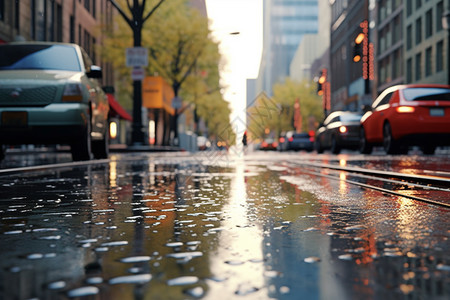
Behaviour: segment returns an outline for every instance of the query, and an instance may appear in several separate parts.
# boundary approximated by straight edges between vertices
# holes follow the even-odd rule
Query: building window
[[[431,9],[427,11],[426,14],[425,19],[426,17],[425,32],[425,37],[428,38],[432,36],[433,32],[433,24],[432,15],[432,11]]]
[[[56,39],[58,42],[62,42],[63,40],[63,13],[62,6],[61,4],[57,4],[56,11]]]
[[[422,66],[421,62],[422,58],[422,54],[421,53],[417,53],[415,57],[415,80],[418,81],[422,78],[422,72],[421,74]]]
[[[403,50],[399,49],[394,52],[393,67],[393,77],[394,79],[400,77],[401,75],[402,62],[401,53],[401,51]]]
[[[406,45],[406,49],[409,50],[412,48],[412,25],[409,25],[407,28]]]
[[[444,67],[444,60],[443,43],[444,45],[443,41],[441,41],[437,43],[436,48],[436,72],[440,72],[443,71]]]
[[[5,17],[5,2],[4,0],[0,0],[0,21],[4,21]]]
[[[19,1],[15,1],[15,28],[19,33],[20,25],[20,8]]]
[[[427,77],[432,75],[432,48],[430,47],[426,49],[425,56],[425,76]]]
[[[402,29],[401,23],[401,19],[398,15],[394,20],[393,31],[393,45],[402,39],[401,35]]]
[[[412,60],[410,57],[407,61],[406,68],[406,79],[407,83],[411,83],[412,81]]]
[[[442,30],[443,28],[442,24],[443,8],[443,1],[442,1],[437,4],[436,19],[436,32],[438,32]]]
[[[71,43],[75,43],[75,20],[73,15],[71,15],[70,18],[70,41]]]
[[[419,10],[422,4],[422,1],[420,0],[416,0],[416,11],[418,8]]]
[[[407,0],[406,7],[406,11],[407,17],[411,16],[412,14],[412,0]]]
[[[78,26],[78,43],[81,47],[82,43],[82,28],[80,24]]]
[[[46,37],[46,3],[42,0],[32,0],[31,3],[31,38],[38,41],[45,41]]]
[[[421,43],[422,41],[422,19],[420,18],[419,17],[416,21],[416,34],[415,39],[416,37],[415,44],[417,45]]]

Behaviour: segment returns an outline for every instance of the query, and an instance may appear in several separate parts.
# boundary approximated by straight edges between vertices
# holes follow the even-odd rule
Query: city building
[[[405,83],[447,83],[449,74],[448,70],[449,66],[448,58],[449,46],[449,32],[443,28],[442,19],[443,13],[450,10],[450,2],[447,0],[406,0],[404,3],[404,24],[403,28],[404,32],[404,61],[405,63],[403,67]]]
[[[376,12],[376,27],[375,34],[371,39],[377,41],[375,50],[377,70],[377,75],[374,82],[377,94],[381,93],[385,89],[393,85],[404,83],[404,73],[403,69],[404,61],[404,48],[403,23],[404,3],[400,0],[383,0],[378,2]]]
[[[309,34],[305,35],[296,52],[290,66],[290,78],[298,81],[307,80],[309,81],[319,74],[319,71],[329,67],[329,60],[328,55],[324,62],[322,58],[325,52],[329,49],[330,43],[330,32],[331,12],[331,8],[328,1],[318,1],[318,11],[320,12],[318,15],[318,30],[317,34]],[[318,67],[317,66],[316,59],[322,60]]]
[[[263,49],[261,65],[256,85],[256,89],[257,93],[264,91],[270,96],[272,95],[272,86],[278,82],[283,82],[285,78],[289,76],[291,62],[300,43],[305,34],[315,34],[318,30],[318,0],[299,0],[295,1],[289,0],[264,0],[263,9]]]
[[[330,58],[330,72],[329,77],[331,84],[331,111],[342,110],[359,111],[363,105],[371,104],[370,79],[374,76],[373,61],[370,61],[369,56],[373,56],[373,52],[369,54],[369,4],[369,0],[331,0],[331,7]],[[359,60],[353,61],[354,52],[358,47],[362,48]],[[355,40],[361,34],[363,34],[363,40],[359,41],[360,45],[355,44]],[[371,69],[369,71],[369,61]]]

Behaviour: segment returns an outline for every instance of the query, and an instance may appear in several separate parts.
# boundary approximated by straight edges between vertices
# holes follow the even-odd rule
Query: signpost
[[[134,67],[131,73],[131,77],[133,81],[140,81],[144,80],[145,76],[145,70],[141,67]]]
[[[148,49],[143,47],[134,47],[132,48],[127,48],[126,51],[126,66],[129,67],[147,67],[148,65]]]

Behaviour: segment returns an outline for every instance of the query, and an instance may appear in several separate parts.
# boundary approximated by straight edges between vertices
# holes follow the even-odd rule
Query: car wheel
[[[387,154],[398,154],[405,151],[401,151],[400,147],[397,141],[393,138],[392,134],[392,130],[390,124],[386,122],[383,127],[383,145],[384,149]]]
[[[373,148],[372,144],[369,143],[366,138],[365,133],[364,127],[361,127],[360,130],[360,140],[359,149],[360,153],[365,154],[369,154],[371,153]]]
[[[106,131],[101,140],[93,140],[92,143],[92,152],[95,159],[104,159],[108,158],[109,152],[109,143],[108,136],[110,135]]]
[[[360,131],[359,132],[359,152],[361,152],[363,154],[368,154],[372,153],[373,146],[372,145],[372,144],[367,141],[366,136],[366,132],[364,131],[364,127],[361,127]]]
[[[431,145],[425,145],[421,147],[421,149],[423,153],[423,154],[428,155],[433,155],[435,153],[436,147],[437,146]]]
[[[331,139],[331,149],[330,149],[333,154],[339,154],[341,149],[340,148],[338,144],[337,139],[335,135],[333,135]]]
[[[1,145],[0,143],[0,161],[1,161],[5,158],[6,154],[6,147],[5,145]]]
[[[72,159],[75,161],[91,160],[91,134],[90,125],[88,121],[88,125],[81,136],[80,140],[77,141],[71,144],[71,149]]]
[[[324,150],[320,142],[321,141],[316,140],[315,144],[315,148],[318,154],[319,153],[323,153],[324,151]]]

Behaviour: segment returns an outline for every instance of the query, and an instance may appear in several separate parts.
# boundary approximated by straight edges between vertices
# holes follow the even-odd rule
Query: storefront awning
[[[110,108],[110,112],[109,113],[110,117],[118,117],[125,120],[132,121],[132,118],[124,108],[118,103],[113,94],[107,93],[107,96]]]

